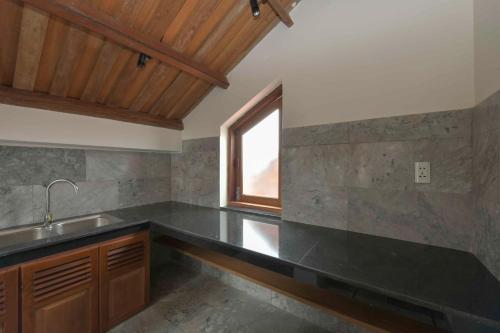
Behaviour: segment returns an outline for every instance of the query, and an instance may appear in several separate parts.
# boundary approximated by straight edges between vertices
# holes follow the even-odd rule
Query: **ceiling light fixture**
[[[258,17],[260,14],[260,9],[258,4],[258,0],[250,0],[250,4],[252,12],[252,14],[254,17]]]
[[[142,68],[144,68],[146,64],[151,58],[151,57],[143,53],[140,53],[137,64],[137,67]]]

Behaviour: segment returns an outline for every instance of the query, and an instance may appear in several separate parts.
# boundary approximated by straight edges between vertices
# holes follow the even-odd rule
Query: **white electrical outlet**
[[[431,182],[431,177],[430,162],[415,162],[415,183],[423,184],[427,184]]]

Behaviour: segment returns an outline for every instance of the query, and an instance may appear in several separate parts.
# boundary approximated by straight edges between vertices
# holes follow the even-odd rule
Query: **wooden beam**
[[[280,0],[266,0],[274,11],[275,11],[277,15],[280,19],[287,27],[291,27],[294,23],[284,6],[278,1]]]
[[[163,43],[154,39],[149,36],[117,22],[114,18],[94,8],[81,3],[77,6],[73,4],[73,0],[62,3],[56,0],[23,0],[24,2],[32,5],[49,13],[60,17],[74,24],[82,27],[90,31],[101,35],[117,43],[141,53],[144,53],[158,60],[196,77],[226,89],[229,85],[227,78],[224,74],[212,70],[205,66],[186,57]]]
[[[163,117],[156,116],[137,112],[133,112],[126,109],[109,107],[107,106],[75,99],[67,98],[40,93],[0,86],[0,103],[12,105],[28,107],[94,117],[103,118],[127,122],[178,130],[183,130],[183,123],[179,120],[169,120]]]

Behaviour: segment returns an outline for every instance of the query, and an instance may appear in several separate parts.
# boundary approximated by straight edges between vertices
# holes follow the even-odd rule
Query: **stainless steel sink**
[[[26,227],[22,227],[4,230],[0,230],[0,247],[29,242],[55,236],[68,234],[90,230],[105,226],[122,221],[122,220],[110,215],[104,214],[97,214],[99,215],[94,215],[55,221],[49,229],[40,224],[33,225]]]
[[[15,244],[28,242],[45,238],[50,236],[51,232],[40,224],[40,225],[28,227],[18,228],[0,231],[0,246],[7,246]]]
[[[58,222],[54,222],[52,225],[52,229],[59,234],[64,234],[86,230],[90,230],[112,224],[113,223],[120,222],[121,220],[115,217],[109,215],[103,214],[99,214],[97,215],[87,216],[76,218],[69,219]]]

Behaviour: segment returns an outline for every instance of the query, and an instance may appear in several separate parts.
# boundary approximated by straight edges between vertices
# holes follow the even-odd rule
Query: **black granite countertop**
[[[4,247],[0,243],[0,261],[12,254],[127,227],[148,223],[159,233],[170,231],[205,240],[224,246],[228,246],[252,253],[256,253],[312,271],[333,279],[439,311],[470,318],[500,329],[500,282],[470,253],[340,230],[284,221],[277,218],[233,211],[229,211],[171,202],[167,202],[106,212],[123,220],[122,222],[95,229],[90,232],[57,236],[38,241]]]

